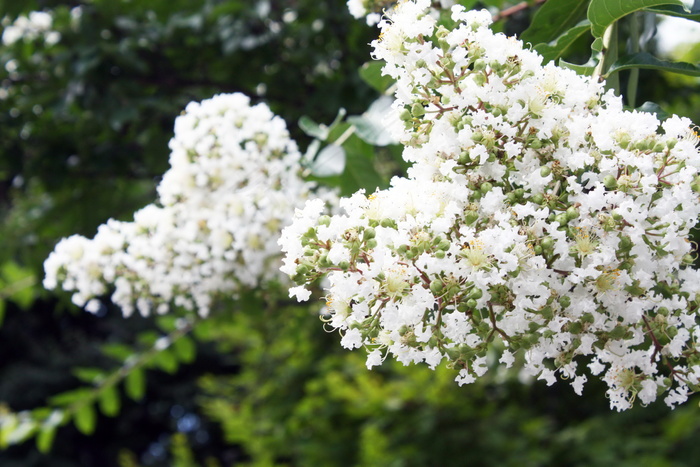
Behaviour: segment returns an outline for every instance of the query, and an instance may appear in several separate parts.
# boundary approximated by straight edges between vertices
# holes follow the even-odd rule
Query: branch
[[[520,3],[508,8],[501,11],[492,17],[494,23],[501,20],[513,15],[532,6],[540,4],[545,2],[547,0],[535,0],[534,3],[526,1]]]

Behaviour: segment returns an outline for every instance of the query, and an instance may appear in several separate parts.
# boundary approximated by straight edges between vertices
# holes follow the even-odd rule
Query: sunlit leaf
[[[182,336],[173,342],[172,347],[173,350],[179,360],[185,363],[190,363],[195,360],[196,352],[196,348],[195,344],[193,340],[187,336]]]
[[[340,146],[336,144],[330,144],[321,150],[309,167],[310,172],[314,175],[320,177],[326,177],[341,174],[345,168],[346,158],[344,149]]]
[[[142,399],[145,393],[146,386],[145,373],[142,368],[134,368],[129,372],[124,381],[126,394],[132,399],[137,401]]]
[[[112,385],[101,388],[99,392],[98,401],[101,412],[106,415],[111,417],[117,415],[119,412],[121,404],[121,400],[117,388],[113,385]]]
[[[89,403],[85,403],[78,408],[74,414],[74,423],[77,429],[82,433],[88,435],[94,431],[96,424],[96,413],[93,405]]]
[[[682,0],[591,0],[588,9],[587,16],[592,25],[592,32],[595,37],[602,37],[608,27],[623,17],[636,11],[661,5],[670,5],[683,6]]]

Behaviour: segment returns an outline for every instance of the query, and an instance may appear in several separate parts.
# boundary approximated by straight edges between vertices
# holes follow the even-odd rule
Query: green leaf
[[[173,350],[179,360],[185,363],[189,363],[193,362],[196,356],[196,346],[193,340],[187,336],[183,336],[173,342],[172,346]]]
[[[348,195],[362,188],[366,189],[370,193],[375,191],[376,188],[385,188],[385,183],[374,167],[372,162],[374,159],[374,150],[372,146],[363,141],[354,135],[349,138],[344,146],[347,154],[347,165],[341,180],[341,191],[344,195]]]
[[[574,71],[578,74],[584,76],[592,76],[594,72],[596,64],[590,61],[587,63],[582,65],[574,64],[567,62],[562,59],[558,60],[558,66],[565,68],[570,69]]]
[[[588,20],[584,20],[556,39],[548,44],[539,44],[535,46],[535,50],[542,55],[545,63],[547,62],[556,60],[566,53],[569,48],[577,39],[590,30],[590,23]]]
[[[6,308],[6,302],[2,299],[0,297],[0,327],[4,321],[5,314]]]
[[[75,376],[83,382],[93,384],[97,383],[105,377],[105,371],[99,368],[75,368],[71,371]]]
[[[77,411],[74,414],[74,423],[77,429],[82,433],[88,435],[94,431],[96,423],[96,412],[92,404],[86,403],[79,407]]]
[[[330,144],[325,147],[317,154],[312,163],[308,167],[312,175],[319,177],[327,177],[341,174],[345,170],[346,160],[345,150],[340,146],[336,144]]]
[[[98,401],[101,412],[107,416],[112,417],[118,414],[121,406],[121,400],[117,388],[113,385],[101,388],[99,395]]]
[[[386,62],[380,61],[373,61],[364,63],[359,70],[360,77],[369,85],[374,89],[381,93],[385,93],[388,88],[394,84],[395,80],[389,76],[383,75],[381,71]]]
[[[143,368],[133,368],[127,375],[124,382],[125,386],[125,391],[128,396],[134,400],[138,401],[142,399],[145,393],[146,385],[145,374]]]
[[[549,0],[540,7],[535,14],[530,25],[521,35],[521,40],[535,45],[552,41],[558,37],[566,34],[568,30],[585,18],[588,0]]]
[[[348,117],[347,121],[355,127],[355,134],[366,142],[376,146],[383,146],[398,143],[391,135],[386,122],[394,116],[392,106],[394,99],[388,96],[381,96],[371,104],[367,111],[360,116],[354,116]]]
[[[643,11],[653,12],[652,13],[683,18],[694,21],[700,22],[700,8],[693,7],[689,11],[685,7],[681,7],[674,5],[663,5],[655,7],[647,8]]]
[[[0,275],[6,283],[0,291],[0,298],[8,298],[24,309],[28,308],[34,300],[34,296],[33,287],[36,281],[32,272],[13,261],[4,262],[0,270]]]
[[[65,406],[70,405],[90,397],[92,396],[92,390],[85,388],[77,388],[79,389],[72,390],[55,395],[50,398],[49,401],[51,405],[58,406]]]
[[[173,374],[178,370],[179,363],[173,354],[169,349],[163,349],[153,356],[151,363],[155,366],[168,373]]]
[[[303,116],[299,119],[298,124],[302,131],[309,136],[322,140],[326,140],[329,132],[328,128],[324,125],[320,125],[307,116]]]
[[[12,433],[18,425],[19,423],[18,417],[14,413],[10,413],[3,416],[2,423],[0,426],[0,448],[5,448],[9,446]]]
[[[50,451],[52,445],[55,437],[56,431],[56,425],[43,425],[39,430],[36,439],[36,444],[37,448],[40,452],[45,454]]]
[[[161,316],[156,317],[156,323],[160,329],[167,333],[171,332],[176,329],[179,317],[169,314]]]
[[[113,343],[115,344],[106,344],[101,347],[102,352],[120,362],[124,362],[131,356],[135,353],[134,349],[127,345],[123,344]]]
[[[670,116],[670,114],[664,110],[656,103],[647,101],[640,106],[635,109],[635,110],[643,112],[655,114],[657,118],[661,121],[668,119]]]
[[[591,0],[588,9],[587,16],[592,25],[592,32],[595,37],[602,37],[608,27],[623,17],[636,11],[660,5],[671,5],[683,6],[682,0]]]
[[[620,57],[608,70],[607,76],[619,71],[636,68],[651,69],[670,72],[697,77],[700,77],[700,66],[684,62],[672,62],[659,59],[646,52],[641,52],[634,54]]]

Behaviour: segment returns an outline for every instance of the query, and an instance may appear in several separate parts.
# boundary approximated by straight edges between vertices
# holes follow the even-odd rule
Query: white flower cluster
[[[405,0],[347,0],[347,6],[350,13],[355,19],[365,18],[367,25],[372,26],[380,22],[382,13],[388,9],[393,8]],[[439,4],[440,9],[447,9],[455,4],[455,0],[440,0],[433,3]],[[431,9],[431,14],[439,14],[439,10]]]
[[[665,402],[673,407],[699,388],[700,368],[698,313],[700,274],[692,265],[694,252],[688,233],[698,223],[700,190],[698,138],[687,119],[673,117],[660,124],[653,114],[623,111],[621,101],[596,81],[550,64],[542,66],[540,57],[515,39],[491,32],[489,12],[465,12],[461,6],[452,7],[453,28],[440,27],[429,12],[430,0],[405,1],[380,23],[382,34],[373,44],[375,58],[387,61],[383,71],[397,80],[396,106],[406,127],[399,137],[405,145],[404,158],[413,163],[407,178],[394,178],[391,188],[366,196],[362,192],[340,201],[346,215],[322,216],[322,201],[309,201],[280,239],[286,254],[284,270],[298,284],[290,292],[301,299],[309,297],[305,285],[327,275],[328,325],[341,331],[343,347],[370,349],[366,366],[379,365],[390,353],[403,363],[424,362],[433,367],[444,360],[460,371],[456,379],[462,385],[487,372],[489,356],[500,351],[500,362],[510,367],[518,357],[525,371],[552,385],[560,374],[580,394],[588,375],[599,375],[607,384],[611,407],[624,411],[638,398],[645,405],[666,392]]]
[[[2,36],[2,41],[5,46],[9,46],[20,40],[26,40],[30,41],[42,38],[47,45],[53,45],[60,41],[61,36],[59,32],[51,30],[53,22],[53,19],[50,13],[39,11],[33,11],[27,16],[18,16],[15,21],[10,24],[5,25]]]
[[[114,286],[112,300],[129,316],[136,307],[141,314],[168,312],[171,305],[197,310],[203,316],[209,312],[213,299],[219,295],[234,295],[241,290],[284,278],[279,272],[281,256],[277,242],[281,228],[290,222],[295,207],[303,204],[314,187],[300,178],[300,155],[281,118],[275,117],[265,104],[250,106],[248,97],[241,94],[228,94],[188,105],[184,114],[175,120],[175,135],[171,142],[170,167],[158,187],[159,204],[150,205],[135,213],[133,222],[109,221],[101,226],[93,240],[77,235],[62,240],[45,262],[45,287],[52,289],[60,284],[66,291],[73,291],[73,302],[92,311],[99,308],[98,298]]]

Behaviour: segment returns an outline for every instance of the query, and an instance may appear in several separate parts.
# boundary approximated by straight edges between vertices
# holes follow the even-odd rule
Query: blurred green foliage
[[[0,318],[5,317],[0,332],[0,415],[48,405],[57,393],[67,399],[116,375],[111,384],[74,417],[74,421],[37,440],[45,455],[31,441],[0,451],[0,465],[5,466],[271,466],[402,466],[449,465],[552,466],[687,466],[700,457],[698,409],[692,402],[671,412],[662,403],[618,414],[610,411],[600,383],[589,382],[581,398],[564,383],[548,388],[540,381],[519,381],[518,374],[493,371],[475,385],[456,387],[453,370],[406,367],[391,361],[370,372],[364,367],[364,353],[341,350],[338,335],[325,333],[318,319],[320,296],[309,306],[286,304],[283,291],[257,291],[235,302],[222,303],[211,318],[195,323],[192,337],[178,338],[166,352],[148,354],[158,339],[175,331],[175,321],[139,318],[122,319],[119,310],[108,308],[102,317],[78,311],[64,295],[51,295],[41,289],[41,264],[59,238],[78,232],[89,236],[109,217],[129,219],[134,210],[152,201],[158,177],[166,170],[173,121],[188,102],[238,90],[266,102],[285,119],[304,152],[313,139],[295,124],[299,120],[331,123],[342,107],[351,115],[361,115],[389,83],[367,84],[369,51],[375,31],[348,15],[344,1],[280,0],[72,0],[0,1],[5,26],[19,14],[41,9],[55,11],[53,29],[61,33],[61,42],[49,47],[38,39],[0,47],[0,239]],[[385,186],[390,176],[401,172],[398,147],[374,148],[357,133],[343,142],[347,165],[343,173],[318,179],[341,187],[345,193]],[[667,111],[687,115],[700,122],[697,79],[642,71],[638,101],[654,100]],[[524,8],[496,27],[519,34],[530,24],[535,8]],[[555,53],[577,63],[588,52],[592,37],[582,36]],[[325,145],[338,140],[351,126],[343,119],[321,139]],[[518,2],[495,0],[465,3],[504,9]],[[698,63],[698,47],[672,58]],[[144,363],[135,371],[120,371],[142,356]]]

